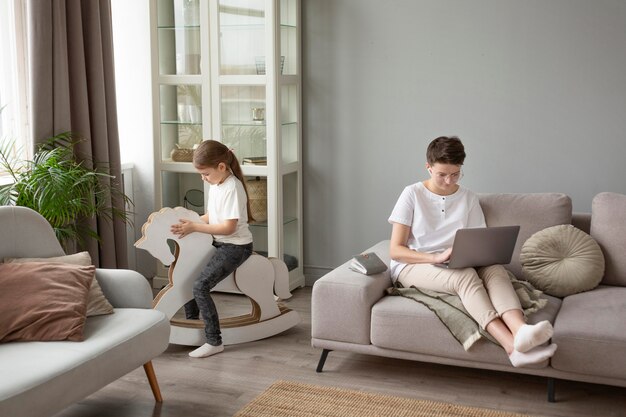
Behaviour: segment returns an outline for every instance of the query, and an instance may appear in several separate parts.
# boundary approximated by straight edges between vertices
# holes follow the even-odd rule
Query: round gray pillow
[[[524,278],[536,288],[550,295],[563,297],[595,288],[603,278],[605,265],[604,257],[601,249],[598,244],[591,236],[572,225],[557,225],[537,232],[527,239],[522,247],[520,255],[520,261]]]

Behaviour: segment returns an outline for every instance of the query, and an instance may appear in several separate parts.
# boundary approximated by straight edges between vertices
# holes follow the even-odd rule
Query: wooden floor
[[[311,287],[295,290],[293,297],[284,303],[299,312],[302,318],[300,325],[272,338],[247,344],[227,346],[224,352],[210,358],[194,359],[188,357],[189,347],[173,345],[153,362],[164,399],[163,405],[155,404],[142,367],[136,370],[60,413],[56,417],[186,417],[231,416],[275,381],[281,379],[361,390],[365,391],[525,413],[536,416],[626,416],[626,388],[565,381],[557,381],[556,389],[557,403],[546,402],[546,379],[538,377],[470,369],[331,351],[322,374],[314,372],[321,351],[310,347],[310,309]],[[229,315],[248,308],[247,300],[241,296],[218,294],[218,310]]]

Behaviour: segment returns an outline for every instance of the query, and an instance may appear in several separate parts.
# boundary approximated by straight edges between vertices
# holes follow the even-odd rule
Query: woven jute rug
[[[388,417],[517,417],[528,416],[520,414],[480,408],[468,407],[458,405],[369,393],[353,390],[313,385],[287,381],[277,381],[237,413],[234,417]]]

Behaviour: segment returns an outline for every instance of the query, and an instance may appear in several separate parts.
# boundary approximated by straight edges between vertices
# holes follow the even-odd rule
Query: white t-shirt
[[[408,248],[420,252],[434,253],[443,251],[452,246],[456,231],[461,228],[486,227],[484,216],[477,195],[466,189],[461,187],[453,194],[446,196],[438,195],[428,190],[421,181],[405,187],[388,219],[389,223],[399,223],[411,227],[411,229],[407,243]],[[391,260],[391,277],[395,280],[407,264]]]
[[[234,233],[230,235],[213,235],[215,240],[220,242],[241,245],[252,243],[252,235],[248,226],[247,203],[247,197],[242,183],[235,175],[231,174],[223,183],[214,185],[210,184],[207,208],[209,220],[209,224],[218,224],[230,219],[238,219],[237,227]]]

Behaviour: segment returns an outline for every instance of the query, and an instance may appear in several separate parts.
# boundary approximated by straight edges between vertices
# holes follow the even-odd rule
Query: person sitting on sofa
[[[477,195],[457,184],[463,175],[461,170],[466,154],[461,140],[456,137],[438,137],[428,145],[426,167],[430,175],[430,179],[407,186],[399,198],[388,221],[392,224],[390,250],[392,279],[407,288],[414,287],[458,295],[468,312],[478,324],[497,340],[507,353],[513,367],[531,366],[542,362],[553,356],[557,348],[556,344],[544,345],[553,335],[552,325],[546,320],[531,326],[526,324],[519,300],[512,286],[506,270],[500,264],[478,268],[447,269],[432,265],[449,260],[456,230],[460,228],[485,227],[486,223]]]

